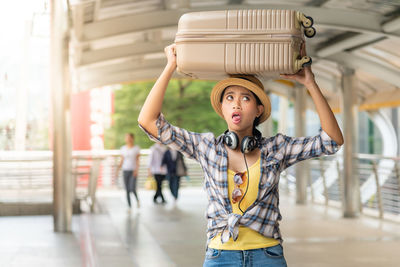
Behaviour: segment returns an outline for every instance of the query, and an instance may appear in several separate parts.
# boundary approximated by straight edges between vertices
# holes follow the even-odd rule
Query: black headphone
[[[259,146],[262,135],[261,132],[254,128],[253,131],[253,135],[255,136],[246,136],[242,139],[240,147],[240,149],[243,154],[251,152]],[[227,129],[224,133],[224,137],[223,138],[224,142],[229,148],[234,150],[238,147],[239,139],[236,133],[228,130]]]

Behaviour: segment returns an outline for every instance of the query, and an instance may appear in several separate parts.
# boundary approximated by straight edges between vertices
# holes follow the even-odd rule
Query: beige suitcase
[[[263,10],[232,10],[186,13],[179,20],[178,29],[175,40],[176,46],[178,72],[187,76],[200,79],[219,79],[231,74],[252,74],[260,76],[275,76],[283,73],[290,74],[295,73],[307,64],[311,64],[311,57],[299,57],[300,47],[305,40],[304,35],[312,38],[315,34],[315,30],[312,26],[312,19],[299,12],[291,10]]]

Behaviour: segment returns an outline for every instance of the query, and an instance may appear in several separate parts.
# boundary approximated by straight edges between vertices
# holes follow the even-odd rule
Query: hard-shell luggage
[[[178,72],[194,78],[205,79],[218,79],[231,74],[252,74],[260,76],[275,76],[282,73],[291,74],[296,73],[306,64],[311,64],[311,57],[300,57],[300,47],[305,40],[304,35],[312,38],[315,34],[312,18],[293,10],[263,10],[232,10],[186,13],[179,20],[178,29],[175,40],[177,57]]]

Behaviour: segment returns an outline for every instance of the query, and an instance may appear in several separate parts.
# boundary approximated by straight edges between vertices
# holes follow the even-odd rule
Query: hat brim
[[[226,79],[219,81],[213,88],[211,92],[210,98],[212,106],[219,116],[223,117],[220,99],[222,94],[227,87],[235,85],[237,86],[241,86],[249,90],[255,94],[259,99],[264,107],[264,110],[260,118],[259,122],[261,123],[265,121],[270,115],[271,111],[271,107],[270,100],[265,91],[261,87],[254,83],[248,80],[240,78],[226,78]]]

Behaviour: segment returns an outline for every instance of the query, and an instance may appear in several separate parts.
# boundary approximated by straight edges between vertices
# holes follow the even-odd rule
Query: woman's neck
[[[251,129],[245,129],[247,130],[239,131],[234,131],[238,137],[239,139],[239,144],[245,136],[253,136],[253,130]]]

